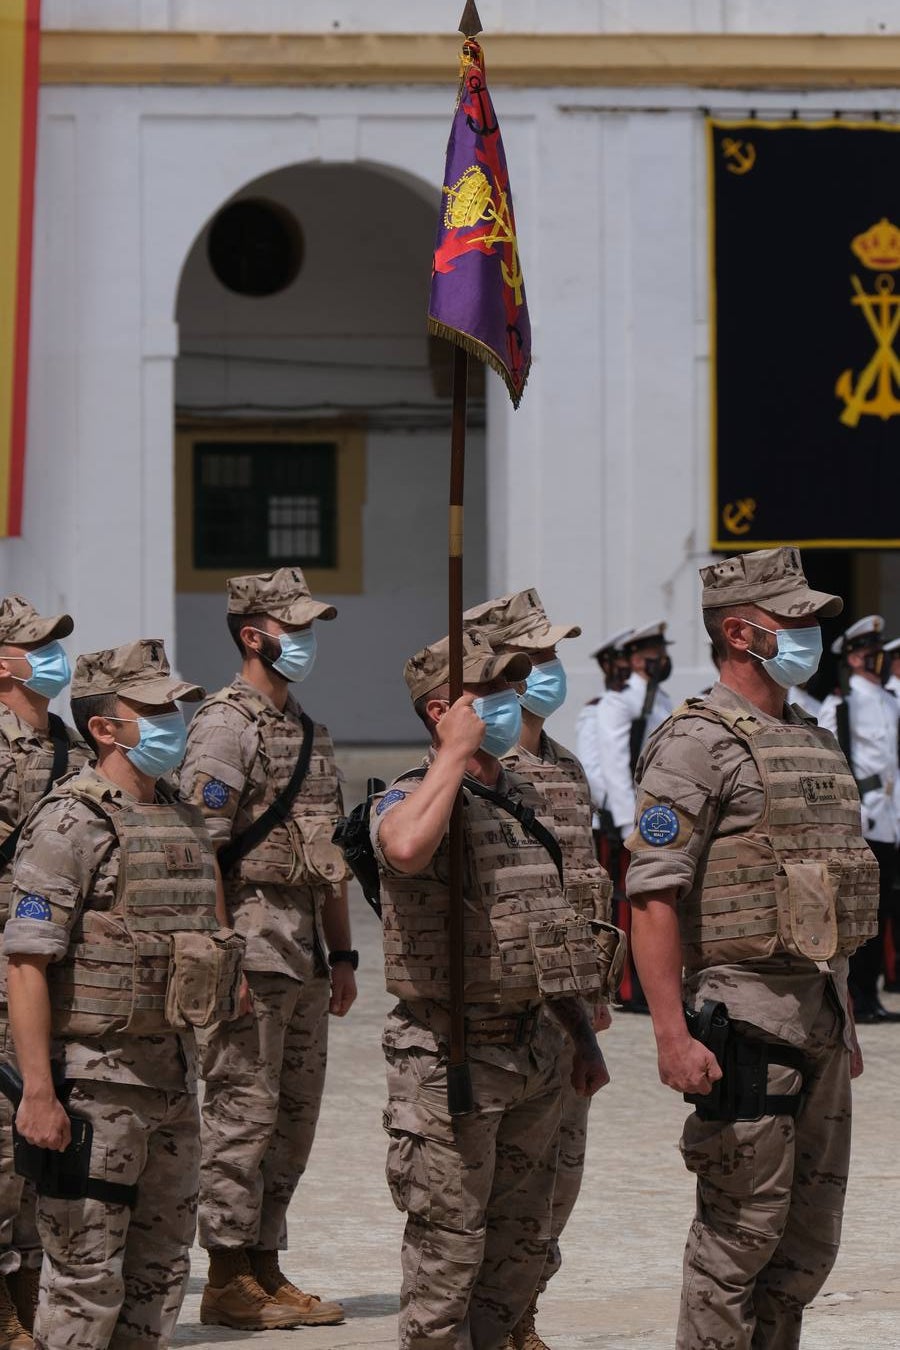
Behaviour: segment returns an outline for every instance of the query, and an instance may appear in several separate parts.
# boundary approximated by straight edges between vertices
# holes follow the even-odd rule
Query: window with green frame
[[[194,567],[199,569],[224,568],[259,570],[293,563],[307,568],[334,568],[337,554],[337,446],[334,442],[284,441],[231,441],[197,440],[193,446]]]

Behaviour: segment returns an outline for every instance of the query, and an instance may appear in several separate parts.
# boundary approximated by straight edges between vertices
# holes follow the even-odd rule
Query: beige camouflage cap
[[[702,605],[704,609],[743,604],[756,604],[777,617],[836,616],[843,610],[843,600],[837,596],[812,590],[809,586],[803,570],[799,549],[787,546],[774,549],[753,551],[721,560],[699,570],[703,584]]]
[[[148,704],[165,704],[174,700],[195,701],[206,696],[203,687],[173,678],[161,638],[143,639],[114,648],[78,656],[70,690],[71,698],[111,694]]]
[[[302,571],[296,567],[284,567],[270,573],[229,578],[226,583],[228,594],[227,613],[232,614],[248,614],[261,613],[285,623],[304,624],[316,619],[333,620],[338,612],[333,606],[313,600]]]
[[[21,645],[46,642],[52,639],[65,637],[71,634],[74,628],[74,622],[71,616],[66,614],[49,617],[41,616],[30,603],[21,596],[13,595],[0,599],[0,642]]]
[[[512,682],[526,679],[531,668],[530,658],[523,652],[497,654],[484,635],[478,631],[464,631],[463,636],[463,684],[481,684],[502,675]],[[449,639],[445,638],[426,647],[407,661],[404,668],[404,677],[413,701],[449,681]]]
[[[539,651],[555,646],[560,640],[580,636],[582,629],[576,625],[551,625],[537,591],[532,588],[495,599],[467,610],[464,615],[464,626],[469,631],[478,630],[483,632],[496,650],[511,648],[528,651]]]

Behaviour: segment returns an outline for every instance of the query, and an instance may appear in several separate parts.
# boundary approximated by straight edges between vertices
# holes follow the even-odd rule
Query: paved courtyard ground
[[[542,1304],[539,1326],[552,1350],[672,1350],[683,1244],[692,1208],[692,1185],[675,1148],[686,1106],[658,1081],[649,1020],[620,1014],[604,1041],[613,1082],[597,1096],[592,1110],[587,1170],[581,1198],[563,1240],[563,1266]],[[332,1021],[331,1055],[325,1101],[311,1164],[292,1205],[286,1269],[304,1289],[343,1301],[348,1317],[343,1326],[253,1335],[199,1325],[199,1301],[205,1273],[204,1255],[198,1249],[176,1343],[182,1346],[317,1350],[345,1347],[389,1347],[396,1343],[401,1217],[393,1207],[384,1180],[385,1139],[380,1122],[385,1092],[380,1043],[381,1022],[389,1001],[383,987],[378,926],[356,890],[353,899],[356,944],[362,953],[359,1002],[344,1022]],[[861,1027],[867,1068],[856,1092],[853,1157],[842,1253],[825,1290],[806,1317],[803,1350],[885,1350],[900,1346],[900,1026]],[[886,1001],[900,1011],[900,997]]]

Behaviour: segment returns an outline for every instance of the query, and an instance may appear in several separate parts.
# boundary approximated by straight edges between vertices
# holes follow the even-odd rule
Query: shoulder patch
[[[671,844],[677,839],[680,827],[678,817],[674,809],[668,806],[658,804],[644,808],[638,822],[639,832],[644,841],[654,847],[661,847]]]
[[[15,917],[20,918],[44,921],[49,921],[51,917],[51,906],[45,897],[35,894],[28,894],[18,901],[15,911]]]
[[[404,800],[407,794],[399,789],[393,788],[386,792],[376,806],[376,815],[380,816],[385,811],[396,804],[400,801]]]
[[[218,779],[211,779],[203,786],[202,795],[204,804],[211,809],[220,809],[226,805],[229,799],[231,790],[224,782]]]

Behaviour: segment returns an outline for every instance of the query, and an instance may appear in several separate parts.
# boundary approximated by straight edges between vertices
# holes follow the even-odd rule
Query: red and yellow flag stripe
[[[22,497],[25,452],[36,127],[40,25],[40,0],[0,0],[0,538],[18,535],[21,531]]]

